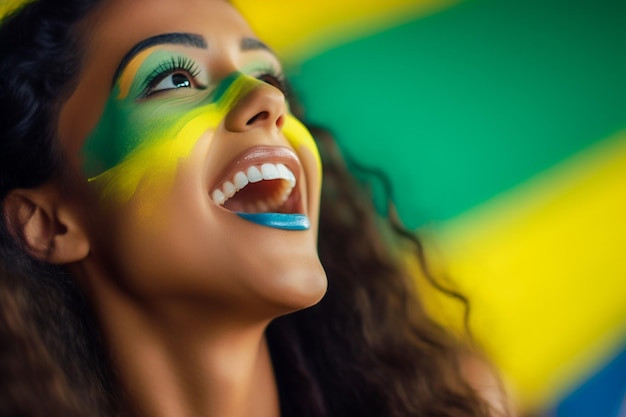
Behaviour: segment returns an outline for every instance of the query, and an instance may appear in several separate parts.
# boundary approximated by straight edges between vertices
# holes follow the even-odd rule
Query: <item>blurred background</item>
[[[296,94],[306,109],[306,119],[331,129],[345,153],[366,165],[382,169],[392,181],[398,210],[405,225],[422,236],[438,269],[451,277],[472,302],[471,329],[478,342],[500,370],[523,416],[567,417],[626,417],[626,0],[263,0],[232,0],[284,61]],[[441,320],[459,328],[458,306],[432,292],[425,293],[429,305]],[[12,0],[0,1],[0,13],[10,7]]]
[[[236,4],[286,63],[293,88],[306,110],[306,120],[329,127],[346,153],[363,164],[383,169],[392,181],[399,213],[407,226],[423,236],[434,260],[450,275],[472,302],[471,328],[476,338],[502,373],[523,415],[556,416],[626,417],[626,0],[318,0],[314,2],[286,0],[235,0]],[[426,294],[433,310],[444,319],[454,307],[434,294]]]

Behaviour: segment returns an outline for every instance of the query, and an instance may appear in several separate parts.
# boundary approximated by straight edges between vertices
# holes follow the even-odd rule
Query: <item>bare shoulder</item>
[[[512,399],[507,393],[501,378],[493,365],[489,361],[477,354],[470,353],[466,353],[462,355],[460,362],[462,374],[466,380],[487,403],[490,407],[492,417],[515,417],[517,414],[514,409]]]

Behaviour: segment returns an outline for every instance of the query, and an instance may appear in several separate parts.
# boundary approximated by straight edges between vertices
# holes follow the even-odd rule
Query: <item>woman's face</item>
[[[290,115],[285,101],[280,63],[270,50],[260,42],[236,10],[224,0],[107,0],[79,27],[86,38],[85,56],[77,88],[61,108],[59,134],[70,161],[82,174],[92,197],[85,202],[85,223],[92,253],[83,261],[88,265],[86,279],[108,279],[116,286],[145,300],[207,300],[222,313],[273,309],[277,314],[316,303],[326,290],[326,279],[317,256],[316,241],[321,169],[318,152],[308,132]]]

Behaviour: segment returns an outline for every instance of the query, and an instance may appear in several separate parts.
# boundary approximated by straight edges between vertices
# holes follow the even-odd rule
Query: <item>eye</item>
[[[188,76],[183,73],[178,72],[166,76],[152,88],[151,93],[153,94],[159,91],[174,89],[183,88],[192,88],[192,82]]]
[[[275,87],[282,91],[283,91],[285,87],[284,84],[284,79],[283,77],[268,73],[266,73],[261,75],[257,76],[257,79]]]
[[[183,57],[172,57],[171,59],[160,64],[150,73],[144,82],[144,87],[139,98],[145,98],[161,92],[183,88],[203,88],[197,83],[195,79],[199,73],[199,69],[193,60]]]
[[[280,71],[271,67],[249,74],[259,80],[264,82],[277,88],[289,99],[290,95],[290,89],[285,77]]]

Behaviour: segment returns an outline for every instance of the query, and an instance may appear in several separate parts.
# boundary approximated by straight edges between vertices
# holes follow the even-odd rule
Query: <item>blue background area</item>
[[[626,417],[626,343],[624,343],[623,350],[608,362],[603,369],[571,393],[556,406],[553,415],[557,417]]]

